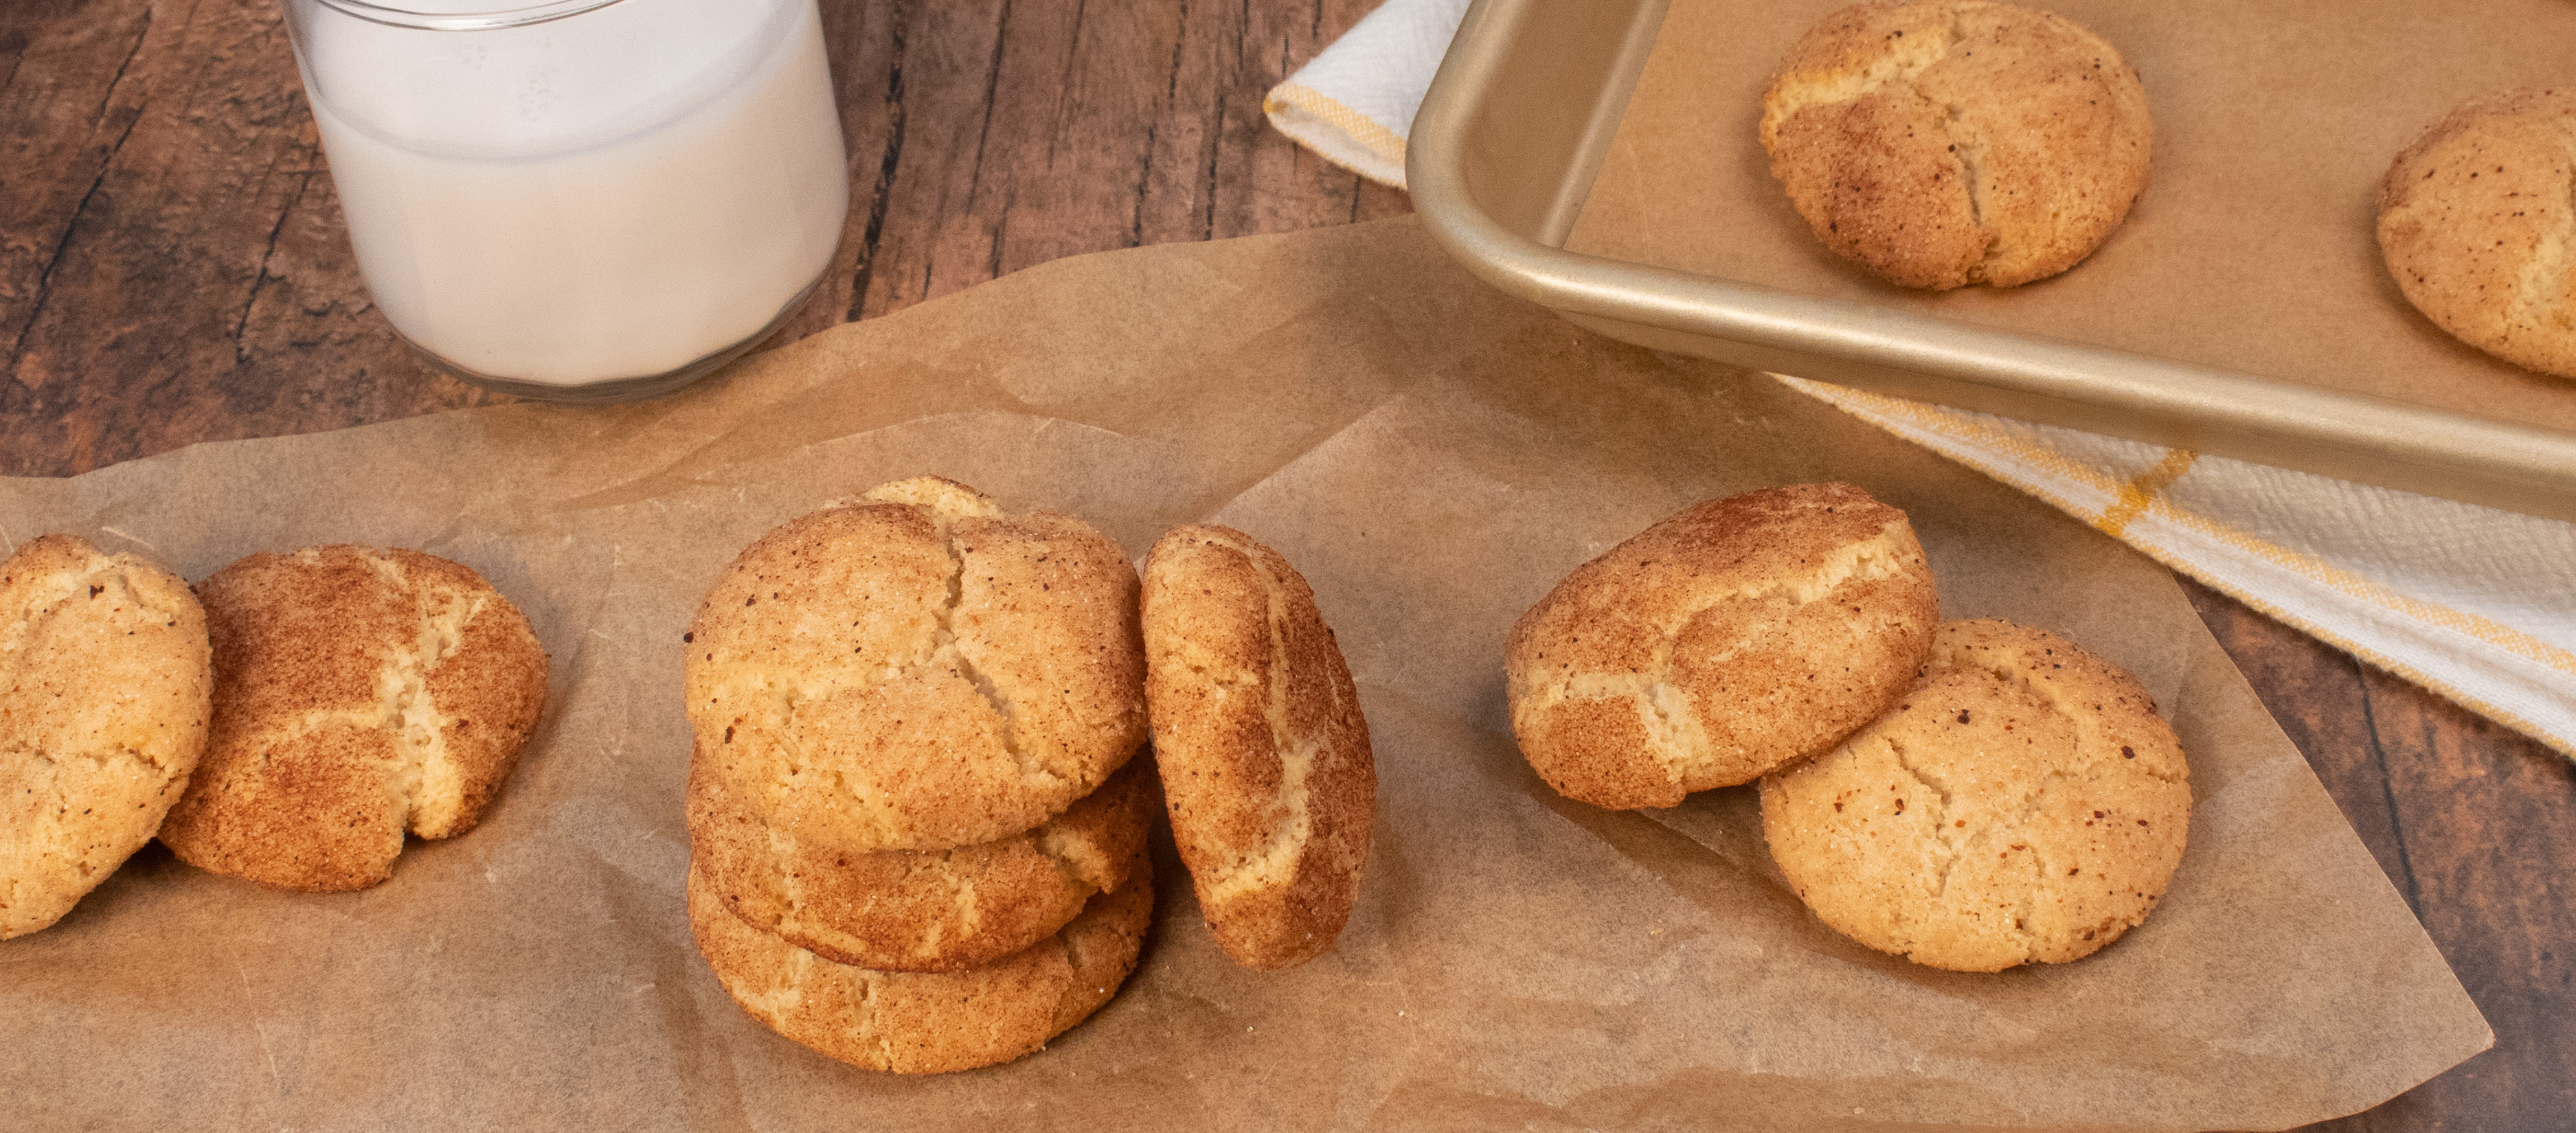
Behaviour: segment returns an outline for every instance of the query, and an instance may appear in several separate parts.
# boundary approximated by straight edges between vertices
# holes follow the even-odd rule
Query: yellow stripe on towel
[[[2122,486],[2118,500],[2093,522],[2096,528],[2116,538],[2124,538],[2129,523],[2146,511],[2155,498],[2187,472],[2198,456],[2189,450],[2171,449],[2157,465]]]
[[[1282,106],[1293,107],[1323,120],[1380,157],[1402,169],[1406,148],[1406,140],[1387,127],[1365,117],[1322,92],[1294,82],[1282,82],[1270,91],[1264,101],[1264,114],[1276,114]],[[1318,150],[1318,154],[1330,160],[1332,155]]]

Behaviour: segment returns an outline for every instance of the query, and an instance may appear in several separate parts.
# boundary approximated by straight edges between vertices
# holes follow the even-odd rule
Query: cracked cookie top
[[[857,503],[817,511],[779,526],[746,549],[711,587],[687,636],[686,696],[697,744],[716,755],[729,796],[801,841],[836,851],[937,850],[1003,839],[1034,827],[1100,786],[1145,740],[1142,645],[1137,620],[1137,575],[1119,546],[1077,519],[1051,514],[1008,515],[970,488],[932,477],[875,488]]]
[[[1173,528],[1147,558],[1142,605],[1150,665],[1147,686],[1155,748],[1176,845],[1191,873],[1203,915],[1221,948],[1238,963],[1262,970],[1299,965],[1330,948],[1351,914],[1371,839],[1377,778],[1367,728],[1347,666],[1306,582],[1282,556],[1239,531],[1214,524]]]
[[[2148,695],[2125,671],[2046,631],[1985,619],[1944,623],[1919,681],[1890,713],[1811,764],[1762,780],[1763,827],[1775,860],[1800,896],[1827,925],[1861,943],[1935,968],[1995,972],[2030,961],[2066,962],[2091,954],[2143,921],[2160,899],[2183,853],[2192,803],[2185,755]]]
[[[471,829],[514,766],[543,706],[549,659],[522,613],[469,567],[416,551],[335,545],[242,558],[200,583],[216,674],[213,721],[204,760],[159,835],[183,861],[287,890],[338,891],[369,887],[388,878],[407,833],[439,839]]]
[[[205,745],[212,683],[204,613],[184,582],[148,559],[129,554],[107,555],[77,536],[51,535],[29,542],[0,564],[0,940],[50,927],[151,837],[184,789]]]
[[[2011,287],[2061,273],[2085,258],[2119,226],[2147,181],[2153,131],[2139,77],[2109,44],[2064,17],[1983,0],[1862,4],[1836,12],[1809,30],[1779,65],[1764,96],[1759,137],[1795,207],[1827,247],[1897,285],[1942,290],[1979,282]]]
[[[1743,783],[1826,749],[1883,712],[1911,682],[1930,644],[1939,609],[1930,571],[1905,514],[1850,485],[1834,483],[1773,488],[1704,502],[1669,517],[1572,572],[1516,622],[1505,651],[1512,726],[1525,759],[1559,794],[1594,805],[1619,809],[1678,805],[1689,792]]]
[[[2385,263],[2411,304],[2448,333],[2509,362],[2560,377],[2576,377],[2576,89],[2524,89],[2470,100],[2432,128],[2394,160],[2381,185],[2378,232]]]

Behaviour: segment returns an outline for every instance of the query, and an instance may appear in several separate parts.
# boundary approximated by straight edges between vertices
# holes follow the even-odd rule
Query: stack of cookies
[[[712,587],[684,641],[694,749],[686,797],[692,852],[686,899],[699,948],[724,987],[746,1011],[786,1037],[852,1065],[911,1074],[964,1070],[1020,1058],[1099,1009],[1135,966],[1155,900],[1145,845],[1159,795],[1167,797],[1174,836],[1215,942],[1246,968],[1293,968],[1329,949],[1351,914],[1370,839],[1376,782],[1367,731],[1348,669],[1304,579],[1276,552],[1225,526],[1176,527],[1155,546],[1140,580],[1118,546],[1078,520],[1051,514],[1008,515],[983,493],[946,479],[919,476],[788,522],[746,549]],[[1138,759],[1150,720],[1155,757]]]
[[[688,634],[686,689],[695,742],[687,808],[693,846],[687,905],[701,951],[726,989],[747,1011],[786,1037],[857,1066],[908,1073],[954,1071],[1008,1061],[1035,1050],[1103,1005],[1135,964],[1153,907],[1145,840],[1155,805],[1150,761],[1133,759],[1148,737],[1137,574],[1116,544],[1076,519],[1050,514],[1006,515],[989,497],[951,481],[925,477],[890,484],[778,527],[743,552],[710,590]]]

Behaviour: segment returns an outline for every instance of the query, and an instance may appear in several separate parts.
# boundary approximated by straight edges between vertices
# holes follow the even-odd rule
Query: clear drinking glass
[[[364,279],[376,304],[404,339],[436,366],[465,380],[514,394],[559,401],[621,401],[670,391],[705,375],[760,342],[795,310],[832,259],[849,204],[844,144],[826,67],[816,0],[557,0],[489,11],[511,0],[283,0],[299,65]]]

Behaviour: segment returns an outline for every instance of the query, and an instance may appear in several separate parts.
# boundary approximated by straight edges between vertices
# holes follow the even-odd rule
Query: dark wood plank
[[[394,339],[362,288],[273,0],[12,0],[0,6],[0,439],[0,473],[65,475],[203,440],[315,431],[502,399],[432,374]],[[774,341],[889,312],[1058,256],[1150,243],[1283,231],[1402,213],[1408,199],[1332,168],[1265,127],[1260,95],[1371,7],[1373,0],[1134,0],[826,0],[825,25],[849,148],[854,205],[838,255],[815,299]],[[2433,696],[2368,668],[2196,584],[2193,599],[2414,907],[2498,1032],[2498,1048],[2372,1112],[2321,1129],[2559,1129],[2576,1109],[2576,912],[2564,874],[2576,858],[2576,765]]]
[[[0,267],[0,332],[11,336],[0,396],[0,433],[10,437],[0,473],[64,475],[202,440],[302,432],[488,401],[488,396],[429,374],[392,338],[360,288],[276,5],[268,0],[210,0],[198,3],[91,0],[8,14],[29,45],[0,94],[0,107],[36,111],[0,127],[14,144],[23,131],[53,138],[51,159],[11,164],[9,200],[35,202],[29,228],[13,222]],[[20,248],[50,249],[31,280]]]
[[[797,325],[886,313],[1024,267],[1079,253],[1145,244],[1295,230],[1407,211],[1405,196],[1329,166],[1268,129],[1259,112],[1262,93],[1368,9],[1365,0],[1297,7],[1190,4],[1178,0],[1108,4],[962,0],[836,7],[829,13],[857,197],[843,256],[853,266]]]
[[[2314,1128],[2356,1131],[2453,1129],[2558,1130],[2576,1126],[2576,940],[2576,888],[2567,881],[2576,860],[2576,763],[2417,686],[2374,669],[2187,578],[2184,586],[2211,629],[2318,774],[2389,877],[2395,882],[2496,1033],[2496,1047],[2369,1113]]]

